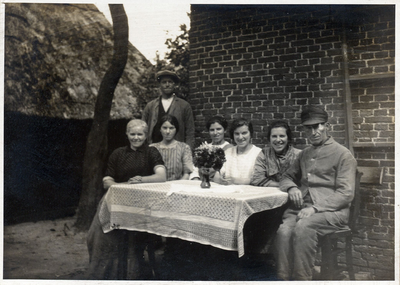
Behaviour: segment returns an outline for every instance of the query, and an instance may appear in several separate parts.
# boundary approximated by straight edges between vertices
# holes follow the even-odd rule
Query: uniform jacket
[[[303,197],[309,192],[313,202],[313,207],[320,212],[324,212],[328,222],[335,223],[347,224],[348,220],[350,204],[354,197],[355,179],[357,163],[350,151],[330,137],[325,143],[319,146],[310,146],[302,151],[293,164],[284,175],[280,183],[281,190],[286,192],[293,187],[297,187],[301,190]]]

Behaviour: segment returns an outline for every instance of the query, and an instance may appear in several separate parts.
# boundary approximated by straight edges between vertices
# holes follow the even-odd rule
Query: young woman
[[[225,131],[226,131],[228,127],[228,123],[224,117],[220,116],[214,116],[207,121],[206,126],[212,141],[211,144],[217,146],[221,147],[224,151],[225,150],[233,146],[233,145],[226,141],[225,140]]]
[[[207,121],[206,125],[206,129],[208,130],[211,140],[211,144],[219,147],[223,149],[224,151],[229,148],[234,146],[225,140],[225,132],[228,127],[228,123],[224,117],[220,116],[214,116]],[[202,174],[196,166],[193,172],[191,175],[190,179],[200,179]],[[211,169],[209,173],[210,180],[213,181],[215,174],[215,170]]]
[[[227,185],[232,184],[236,184],[249,185],[253,172],[255,161],[258,155],[261,151],[261,148],[254,146],[251,142],[253,131],[252,123],[242,118],[234,121],[230,129],[230,135],[236,145],[233,147],[229,148],[225,151],[226,161],[221,169],[221,171],[216,173],[214,178],[214,182]]]
[[[287,170],[297,157],[301,150],[297,149],[292,146],[292,136],[290,128],[285,121],[275,121],[268,127],[267,137],[269,142],[269,146],[265,147],[261,153],[258,156],[255,164],[254,173],[250,184],[256,186],[275,187],[279,187],[279,182],[283,173]]]
[[[162,117],[160,121],[161,126],[160,131],[163,139],[160,143],[150,144],[153,146],[160,152],[163,158],[165,165],[167,173],[167,181],[176,180],[187,180],[194,167],[193,162],[191,150],[188,144],[175,140],[175,136],[179,129],[179,125],[178,120],[174,116],[167,114]]]

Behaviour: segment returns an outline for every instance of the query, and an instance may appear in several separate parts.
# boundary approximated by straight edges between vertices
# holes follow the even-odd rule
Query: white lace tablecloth
[[[274,187],[256,187],[248,185],[235,185],[227,186],[211,183],[211,189],[200,189],[200,181],[185,181],[174,181],[163,183],[133,184],[114,185],[110,187],[100,206],[99,218],[105,233],[117,229],[122,229],[146,232],[168,237],[174,237],[227,250],[237,250],[240,258],[244,253],[243,227],[246,221],[252,214],[259,212],[276,208],[285,204],[287,200],[287,194]]]

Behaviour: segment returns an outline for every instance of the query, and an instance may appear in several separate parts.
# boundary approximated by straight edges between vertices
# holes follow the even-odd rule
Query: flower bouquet
[[[199,168],[199,170],[202,175],[202,179],[201,188],[210,188],[211,185],[209,181],[210,177],[211,170],[219,171],[222,167],[225,161],[226,161],[225,154],[223,149],[217,146],[203,142],[199,147],[194,150],[194,165]]]

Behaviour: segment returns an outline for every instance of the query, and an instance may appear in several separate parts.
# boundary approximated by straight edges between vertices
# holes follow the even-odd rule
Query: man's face
[[[326,141],[328,137],[328,133],[327,132],[329,127],[329,123],[318,123],[320,124],[310,125],[304,126],[306,134],[307,137],[311,144],[315,146],[319,145]]]
[[[160,88],[163,95],[167,95],[168,97],[172,95],[174,93],[176,84],[172,78],[173,77],[167,76],[165,76],[161,78],[160,83]]]

